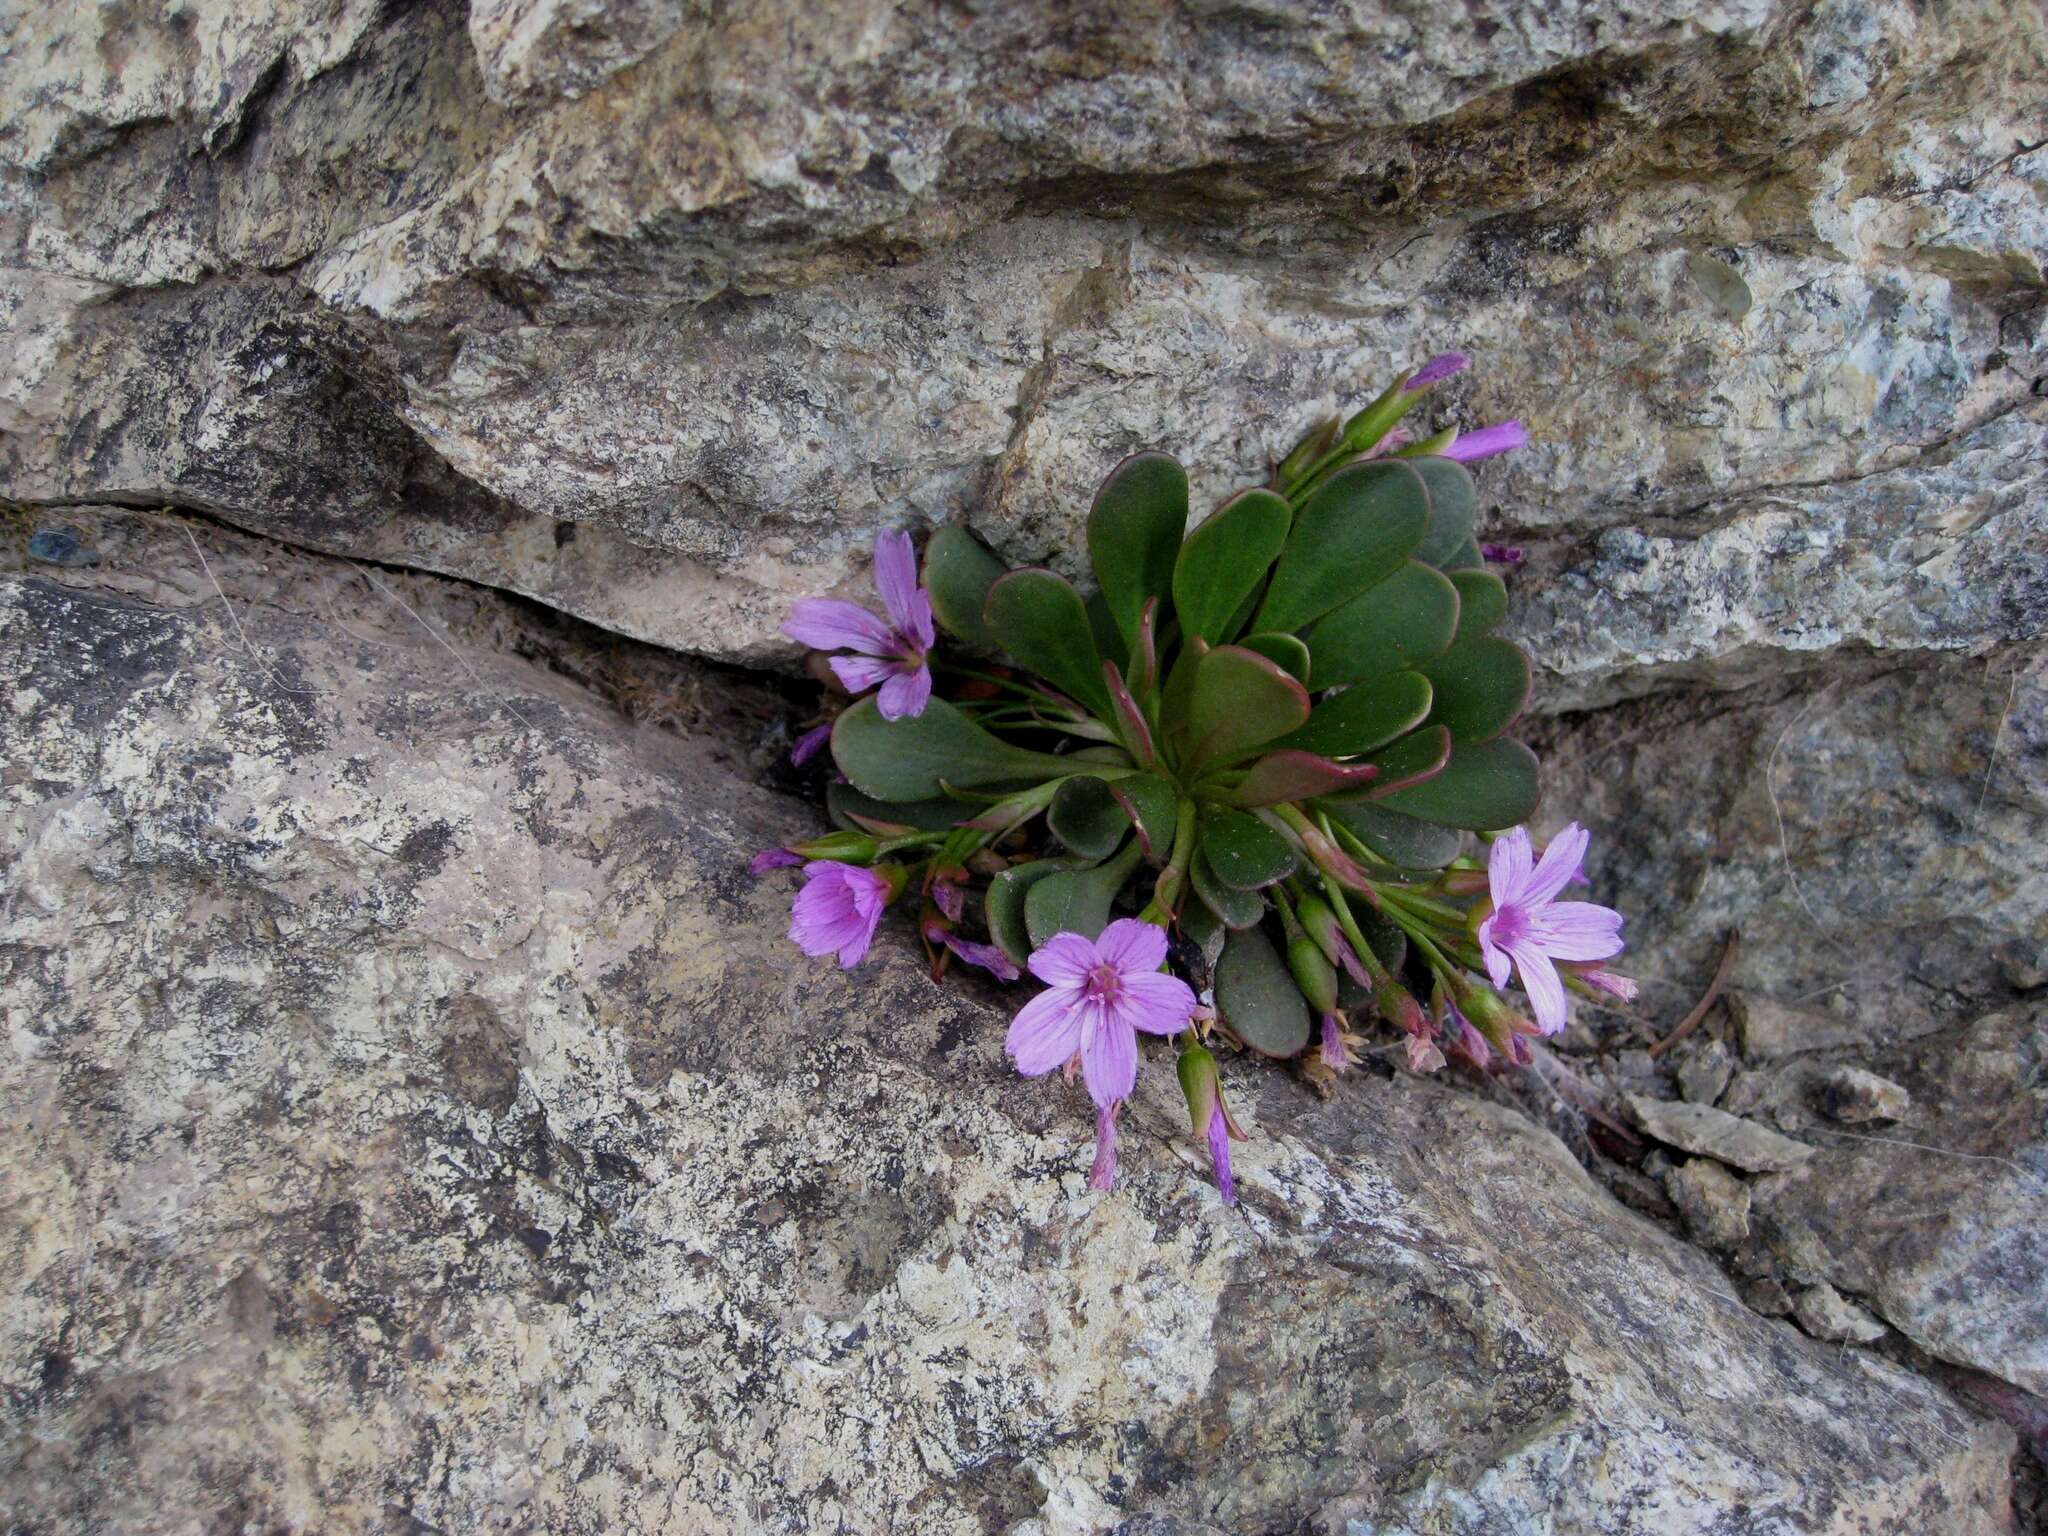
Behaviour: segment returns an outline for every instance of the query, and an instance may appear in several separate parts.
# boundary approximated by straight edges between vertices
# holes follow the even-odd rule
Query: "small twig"
[[[1843,1131],[1817,1126],[1809,1129],[1817,1133],[1858,1141],[1899,1146],[1931,1154],[1965,1160],[1998,1163],[2037,1180],[2043,1177],[2038,1172],[2011,1158],[1990,1154],[1973,1154],[1930,1145],[1901,1138]]]
[[[1648,1054],[1653,1060],[1665,1054],[1698,1027],[1718,998],[1731,973],[1739,951],[1739,930],[1730,929],[1720,961],[1706,991],[1691,1011],[1667,1036],[1649,1048]]]
[[[294,688],[285,683],[281,675],[265,659],[251,640],[217,576],[213,572],[199,543],[189,525],[179,525],[206,575],[221,600],[245,654],[268,674],[275,686],[283,692],[308,696],[318,691],[312,688]]]
[[[1980,836],[1982,819],[1989,788],[1994,776],[2003,739],[2016,697],[2019,668],[2015,665],[2009,679],[2008,695],[1999,719],[1971,824],[1971,836]]]
[[[476,685],[529,729],[537,729],[532,722],[502,693],[485,680],[462,653],[401,597],[366,568],[351,561],[344,561],[368,582],[409,616],[444,650],[450,655]]]

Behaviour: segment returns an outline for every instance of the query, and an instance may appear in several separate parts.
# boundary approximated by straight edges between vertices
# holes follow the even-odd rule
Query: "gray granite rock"
[[[1657,1140],[1749,1172],[1777,1171],[1799,1165],[1813,1155],[1814,1149],[1753,1122],[1704,1104],[1660,1100],[1632,1094],[1625,1100],[1636,1123]]]
[[[1241,1209],[1219,1207],[1163,1061],[1147,1060],[1114,1193],[1086,1190],[1091,1120],[1078,1090],[1010,1073],[993,989],[931,983],[907,935],[891,929],[859,977],[796,961],[784,941],[786,888],[744,875],[746,854],[807,824],[804,808],[753,786],[731,728],[636,729],[580,684],[587,642],[485,597],[110,512],[90,515],[99,566],[0,575],[0,964],[12,1047],[0,1060],[0,1111],[18,1131],[0,1155],[0,1382],[16,1432],[0,1452],[0,1521],[53,1533],[194,1528],[1073,1532],[1335,1528],[1490,1535],[1563,1529],[1972,1536],[2003,1528],[2012,1437],[1897,1365],[1844,1358],[1750,1312],[1705,1257],[1614,1205],[1547,1134],[1452,1087],[1354,1074],[1325,1102],[1269,1070],[1227,1069],[1254,1138],[1240,1153]]]
[[[2035,1394],[2048,1391],[2048,1298],[2040,1279],[2048,1269],[2048,1093],[2042,1069],[2048,1034],[2040,1004],[2021,1004],[1873,1059],[1884,1075],[1911,1093],[1911,1108],[1897,1124],[1846,1131],[1815,1124],[1816,1156],[1795,1171],[1757,1182],[1753,1205],[1756,1228],[1790,1272],[1856,1293],[1888,1323],[1933,1355],[1995,1376]]]
[[[789,661],[774,624],[792,594],[857,582],[873,527],[966,518],[1015,558],[1074,558],[1074,530],[1096,478],[1135,445],[1189,457],[1205,500],[1257,475],[1311,419],[1438,348],[1468,346],[1481,364],[1439,393],[1446,422],[1523,417],[1537,444],[1482,476],[1490,527],[1531,550],[1515,624],[1546,665],[1544,707],[1592,703],[1687,680],[1731,687],[1836,653],[1973,654],[2042,633],[2040,401],[2048,23],[2033,8],[1966,0],[1929,22],[1910,4],[1576,0],[1537,11],[1492,0],[1456,11],[1279,0],[1250,8],[769,2],[727,11],[679,0],[491,0],[393,9],[361,0],[191,1],[177,8],[12,5],[0,69],[0,493],[27,500],[148,499],[196,505],[308,545],[459,573],[538,597],[623,632],[735,660]]]
[[[1688,1101],[1713,1105],[1727,1088],[1734,1071],[1734,1060],[1726,1046],[1716,1037],[1708,1036],[1688,1052],[1677,1066],[1676,1077],[1682,1094]]]
[[[1799,1323],[1809,1334],[1824,1340],[1849,1343],[1871,1343],[1885,1336],[1885,1326],[1866,1311],[1844,1297],[1832,1286],[1822,1282],[1803,1291],[1794,1302],[1793,1312]]]
[[[1731,1248],[1747,1239],[1750,1233],[1751,1194],[1746,1183],[1717,1162],[1707,1158],[1692,1158],[1665,1173],[1664,1186],[1692,1233],[1709,1247]]]

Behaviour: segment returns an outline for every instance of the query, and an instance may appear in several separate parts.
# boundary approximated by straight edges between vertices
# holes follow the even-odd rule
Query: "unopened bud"
[[[1287,955],[1289,965],[1297,985],[1314,1010],[1321,1014],[1333,1013],[1337,1007],[1337,974],[1334,965],[1310,936],[1305,932],[1299,934],[1289,943]]]
[[[792,845],[793,850],[808,859],[824,859],[848,864],[869,865],[878,854],[878,839],[865,833],[843,830],[805,842]]]
[[[1374,992],[1375,1003],[1382,1017],[1391,1024],[1412,1035],[1427,1033],[1428,1028],[1425,1014],[1419,1002],[1408,990],[1389,978],[1378,984]]]

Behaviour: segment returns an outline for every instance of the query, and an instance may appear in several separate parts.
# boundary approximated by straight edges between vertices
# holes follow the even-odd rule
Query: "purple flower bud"
[[[1467,367],[1470,360],[1466,354],[1453,351],[1433,356],[1412,375],[1404,386],[1404,392],[1414,392],[1454,375]]]
[[[757,853],[749,863],[749,874],[759,877],[775,869],[800,866],[805,862],[802,856],[785,847],[773,847]]]
[[[1324,1012],[1321,1017],[1321,1059],[1324,1065],[1334,1072],[1342,1073],[1352,1065],[1352,1058],[1344,1040],[1339,1016],[1332,1012]]]
[[[933,902],[950,921],[957,922],[961,919],[964,909],[964,896],[959,886],[951,881],[940,880],[933,883],[930,892]]]
[[[1456,462],[1469,463],[1525,446],[1529,440],[1527,432],[1518,420],[1510,420],[1462,434],[1443,451],[1443,456]]]
[[[1001,981],[1008,982],[1018,980],[1022,972],[998,946],[969,941],[934,919],[926,923],[923,932],[930,943],[942,945],[962,962],[985,970]]]
[[[828,723],[816,727],[802,734],[792,746],[790,752],[790,761],[793,766],[802,766],[812,758],[830,741],[833,726]]]
[[[1089,1188],[1106,1192],[1113,1187],[1118,1167],[1115,1120],[1123,1100],[1116,1100],[1098,1108],[1096,1155],[1089,1179]]]
[[[1233,1170],[1231,1164],[1227,1118],[1219,1105],[1210,1117],[1207,1133],[1208,1146],[1222,1204],[1229,1206],[1236,1204]]]
[[[1458,1022],[1459,1033],[1452,1046],[1452,1054],[1459,1056],[1481,1071],[1491,1070],[1492,1053],[1484,1037],[1467,1021],[1460,1018]]]
[[[1485,543],[1480,546],[1483,559],[1491,563],[1514,567],[1522,563],[1525,557],[1524,551],[1518,547],[1489,543]]]

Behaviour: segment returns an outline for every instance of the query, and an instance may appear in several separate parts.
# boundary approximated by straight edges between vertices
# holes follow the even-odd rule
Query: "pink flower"
[[[923,931],[928,942],[945,947],[962,962],[984,969],[1001,981],[1008,982],[1019,979],[1021,972],[1003,951],[995,945],[979,943],[965,939],[942,922],[932,918],[925,923]]]
[[[1453,351],[1434,356],[1422,365],[1408,380],[1403,387],[1404,392],[1411,393],[1427,387],[1461,371],[1469,365],[1468,355]]]
[[[879,685],[878,709],[889,720],[920,715],[930,697],[932,683],[926,656],[936,640],[933,613],[928,593],[918,585],[915,553],[908,534],[884,531],[875,538],[874,577],[890,622],[886,623],[854,603],[831,599],[800,599],[780,628],[785,635],[817,650],[849,650],[858,654],[832,658],[830,664],[842,685],[855,694]]]
[[[1331,1012],[1323,1012],[1320,1022],[1320,1052],[1323,1065],[1340,1074],[1352,1066],[1352,1058],[1343,1034],[1341,1017]]]
[[[1029,970],[1048,987],[1023,1006],[1009,1029],[1005,1048],[1024,1076],[1039,1076],[1054,1070],[1079,1053],[1086,1085],[1099,1108],[1127,1097],[1136,1083],[1136,1031],[1170,1036],[1186,1028],[1197,1001],[1185,982],[1159,971],[1169,944],[1163,929],[1131,918],[1110,923],[1098,941],[1070,932],[1056,934],[1029,957]]]
[[[1575,973],[1581,983],[1594,990],[1624,1002],[1634,1002],[1640,993],[1635,979],[1597,967],[1581,968],[1567,965],[1566,969]]]
[[[1511,967],[1518,974],[1540,1031],[1547,1036],[1562,1032],[1566,1022],[1566,998],[1554,961],[1597,961],[1620,953],[1622,916],[1617,911],[1591,903],[1560,902],[1555,899],[1582,863],[1589,836],[1576,822],[1554,838],[1534,868],[1527,830],[1516,827],[1493,841],[1487,874],[1493,911],[1478,924],[1477,938],[1490,977],[1496,987],[1507,985]]]
[[[831,860],[815,860],[803,869],[804,886],[794,901],[789,936],[804,953],[815,957],[836,954],[841,968],[852,969],[865,957],[884,909],[894,894],[889,881],[871,870]]]
[[[1526,431],[1518,420],[1511,420],[1459,435],[1443,452],[1444,457],[1459,462],[1472,462],[1525,446],[1529,439]]]
[[[789,760],[792,766],[802,766],[818,753],[831,739],[832,725],[828,723],[816,727],[806,732],[795,741],[790,749]]]

